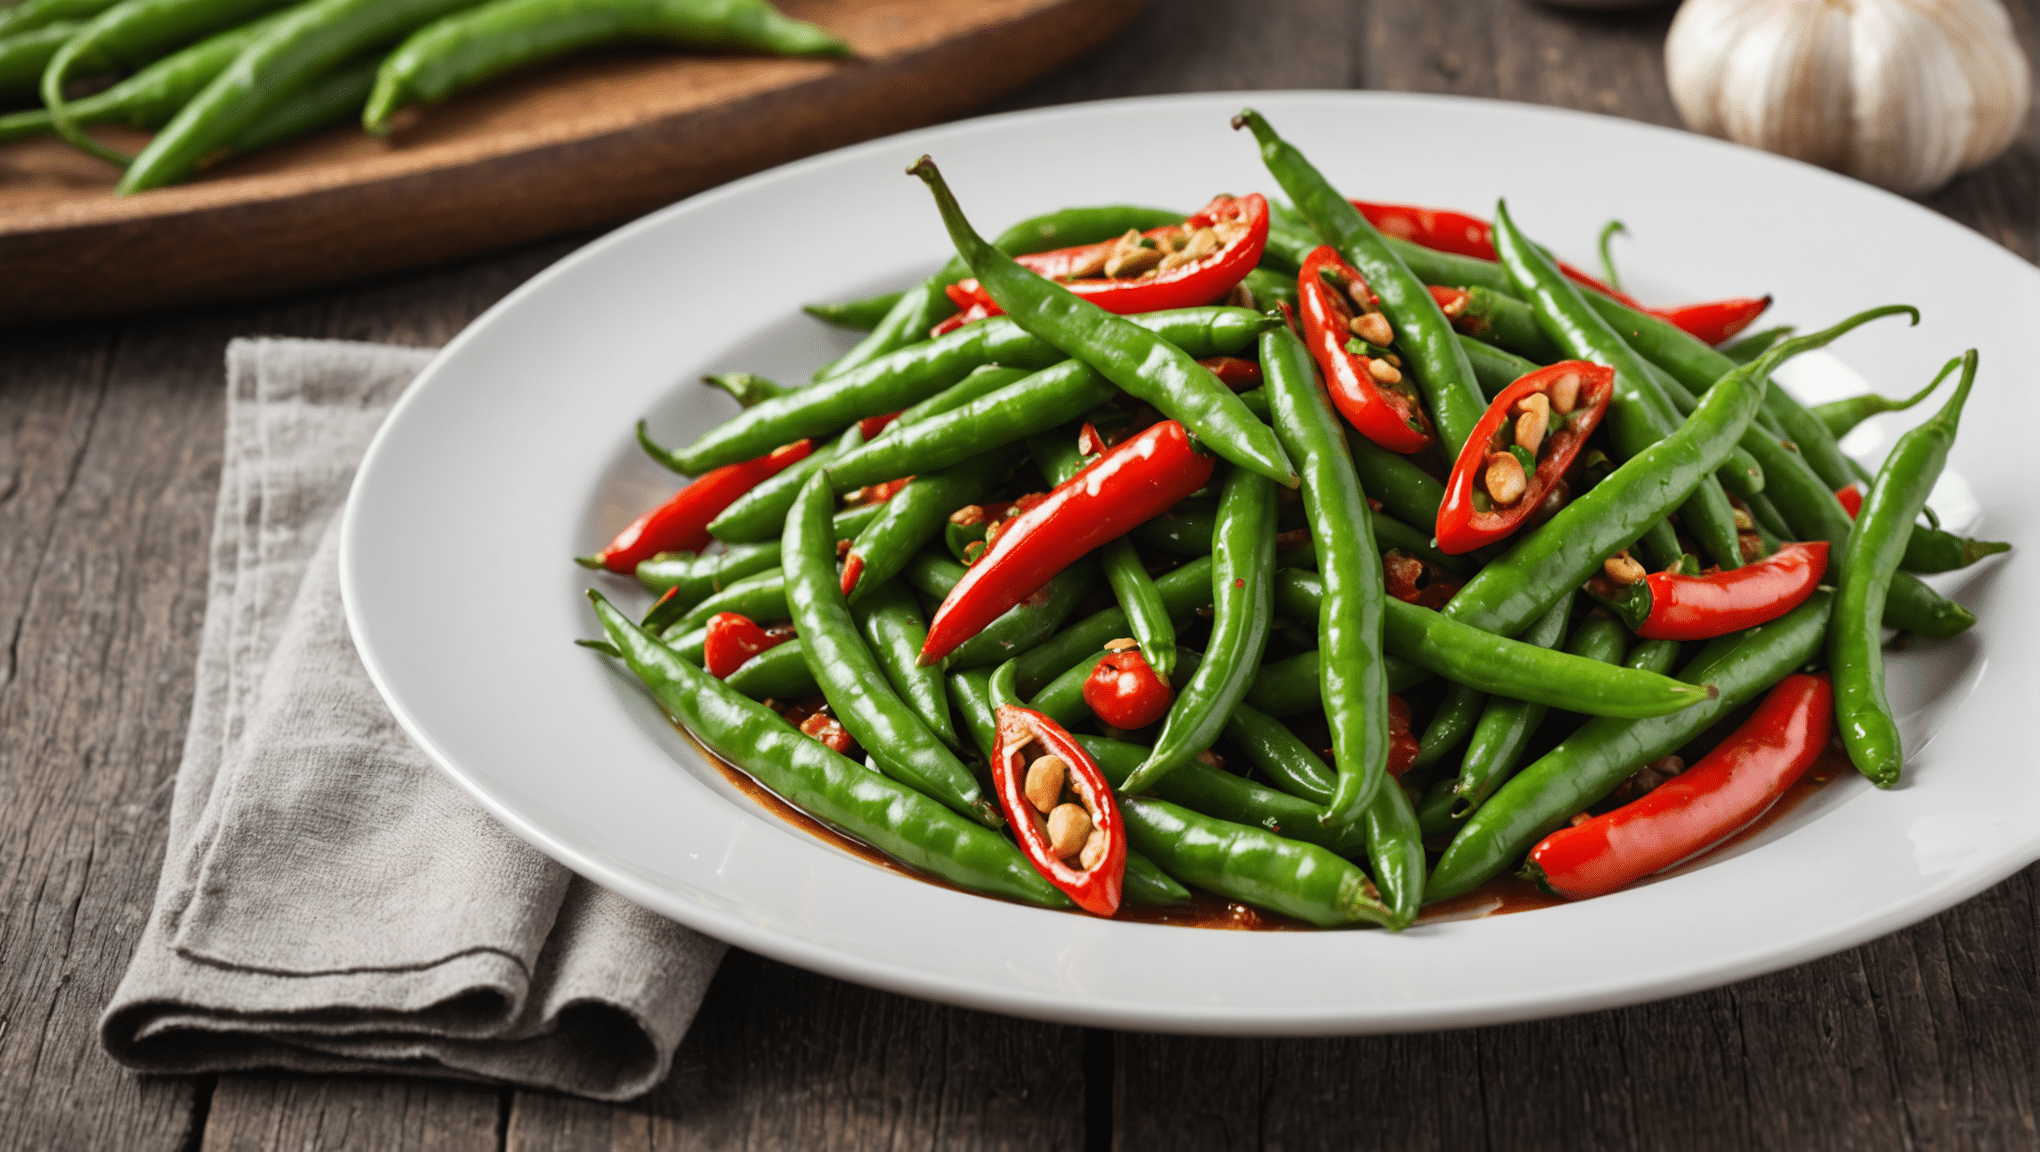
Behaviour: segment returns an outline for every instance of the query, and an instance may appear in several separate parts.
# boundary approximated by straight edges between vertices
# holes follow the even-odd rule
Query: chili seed
[[[1484,472],[1484,485],[1490,497],[1499,505],[1510,505],[1521,499],[1527,489],[1527,479],[1522,464],[1512,453],[1498,452],[1488,456]]]
[[[1626,550],[1607,559],[1603,565],[1603,572],[1612,582],[1625,587],[1642,581],[1647,574],[1641,564],[1631,558]]]
[[[1104,646],[1109,651],[1117,652],[1138,647],[1138,642],[1132,638],[1121,637],[1110,641]]]
[[[1547,434],[1551,404],[1548,398],[1542,393],[1533,393],[1519,402],[1518,407],[1521,413],[1515,424],[1515,443],[1534,455],[1538,450]]]
[[[1081,851],[1094,828],[1089,815],[1081,805],[1074,803],[1063,803],[1055,807],[1049,814],[1047,823],[1051,851],[1057,858],[1067,860]]]
[[[1107,260],[1104,271],[1111,278],[1134,278],[1159,266],[1164,257],[1157,249],[1136,247],[1122,243],[1119,249]]]
[[[1356,335],[1374,345],[1385,348],[1394,341],[1394,332],[1384,315],[1378,312],[1371,312],[1354,317],[1349,323],[1350,330]]]
[[[1402,377],[1398,368],[1382,359],[1371,359],[1368,366],[1370,375],[1378,382],[1392,385],[1400,382]]]
[[[1346,292],[1361,313],[1366,313],[1375,310],[1375,304],[1368,289],[1362,282],[1356,280],[1345,285]]]
[[[1045,755],[1033,761],[1029,766],[1024,786],[1024,793],[1031,804],[1043,813],[1048,813],[1055,809],[1066,779],[1067,767],[1062,758],[1052,755]]]
[[[1113,250],[1110,246],[1101,245],[1094,248],[1072,266],[1066,274],[1066,278],[1072,279],[1097,277],[1104,270]]]
[[[1554,380],[1549,387],[1548,392],[1550,406],[1561,414],[1569,414],[1576,408],[1581,381],[1577,373],[1566,372]]]
[[[1181,250],[1182,254],[1192,260],[1200,259],[1219,250],[1222,244],[1216,230],[1207,227],[1192,234]]]
[[[1081,868],[1088,871],[1097,867],[1103,862],[1109,848],[1109,839],[1102,829],[1094,828],[1086,840],[1079,856],[1079,864]]]

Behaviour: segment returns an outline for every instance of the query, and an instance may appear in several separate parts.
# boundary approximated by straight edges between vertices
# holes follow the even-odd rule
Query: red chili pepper
[[[867,441],[874,439],[902,414],[900,410],[890,413],[863,418],[858,423],[859,434]]]
[[[965,325],[987,318],[995,314],[986,304],[973,301],[967,306],[961,306],[962,310],[930,328],[929,339],[938,338]]]
[[[841,755],[848,755],[855,746],[854,740],[836,718],[826,712],[816,712],[806,717],[799,725],[799,731],[817,740]]]
[[[949,593],[932,620],[919,662],[932,665],[1009,609],[1031,595],[1069,565],[1098,546],[1121,535],[1205,485],[1214,469],[1214,458],[1195,450],[1182,424],[1165,420],[1120,443],[1000,528],[996,539]]]
[[[1741,332],[1771,305],[1771,296],[1760,298],[1737,298],[1650,310],[1652,314],[1673,324],[1704,342],[1713,345],[1721,344]]]
[[[1262,383],[1263,377],[1260,365],[1256,361],[1230,356],[1223,356],[1200,360],[1199,364],[1207,369],[1225,386],[1236,392],[1256,387]]]
[[[1375,347],[1354,334],[1355,293],[1372,301],[1373,295],[1361,275],[1330,246],[1319,246],[1307,256],[1298,277],[1303,340],[1318,365],[1335,406],[1362,435],[1390,451],[1407,454],[1419,451],[1434,442],[1430,423],[1410,385],[1402,379],[1400,370],[1360,349]]]
[[[1853,484],[1846,487],[1835,490],[1834,495],[1852,520],[1856,518],[1863,503],[1863,494],[1860,488]]]
[[[1531,850],[1526,871],[1544,888],[1573,900],[1602,895],[1684,861],[1746,828],[1774,804],[1813,764],[1829,741],[1832,693],[1827,675],[1793,674],[1775,686],[1749,720],[1692,767],[1626,806],[1554,833]]]
[[[1098,276],[1110,251],[1120,243],[1119,239],[1014,258],[1019,263],[1110,312],[1123,315],[1212,304],[1222,300],[1258,263],[1266,246],[1269,224],[1267,203],[1259,193],[1236,198],[1220,195],[1181,225],[1151,230],[1143,235],[1150,239],[1180,234],[1186,238],[1225,221],[1244,226],[1231,240],[1205,255],[1139,277],[1107,278]],[[1001,312],[975,279],[965,279],[946,290],[960,308],[986,307],[990,316]]]
[[[1442,608],[1461,587],[1461,583],[1453,580],[1441,569],[1427,561],[1396,549],[1382,554],[1387,594],[1407,603],[1433,609]]]
[[[1103,917],[1113,916],[1120,906],[1127,849],[1126,831],[1111,788],[1093,758],[1060,726],[1040,712],[1006,703],[997,708],[999,749],[993,768],[994,783],[1002,809],[1024,854],[1041,874],[1085,910]],[[1072,866],[1054,852],[1048,825],[1055,809],[1074,803],[1088,818],[1090,831]],[[1030,781],[1033,765],[1048,756],[1061,760],[1062,772],[1046,764],[1042,775]],[[1031,747],[1043,750],[1040,756],[1026,756]]]
[[[1683,575],[1668,571],[1650,574],[1606,602],[1637,634],[1645,638],[1684,641],[1711,638],[1765,623],[1797,608],[1817,587],[1830,559],[1828,541],[1784,543],[1775,553],[1733,570],[1707,575]]]
[[[711,539],[706,526],[736,499],[786,467],[806,457],[812,449],[811,441],[804,439],[782,447],[763,457],[714,469],[687,485],[662,505],[639,517],[623,530],[600,553],[579,560],[583,565],[626,574],[634,573],[639,563],[663,551],[700,551]]]
[[[1488,222],[1460,212],[1404,205],[1380,204],[1354,200],[1353,205],[1380,231],[1435,250],[1492,261],[1498,259],[1492,240],[1492,227]],[[1559,260],[1559,270],[1568,278],[1640,310],[1642,305],[1627,295],[1569,264]]]
[[[1500,392],[1464,444],[1446,483],[1436,525],[1437,547],[1449,554],[1463,554],[1510,535],[1532,515],[1558,483],[1606,412],[1613,394],[1614,370],[1588,362],[1571,359],[1525,374]],[[1523,467],[1526,454],[1535,467]]]
[[[1411,713],[1407,703],[1398,695],[1389,695],[1390,739],[1387,771],[1392,778],[1399,778],[1415,764],[1421,750],[1420,742],[1411,732]]]
[[[741,614],[725,612],[712,616],[706,624],[703,654],[707,672],[719,679],[724,679],[757,654],[792,639],[791,631],[776,632],[767,630]]]
[[[1126,730],[1139,729],[1158,720],[1167,712],[1174,697],[1171,688],[1160,680],[1136,645],[1109,652],[1094,668],[1082,687],[1083,699],[1099,719],[1112,727]]]
[[[860,488],[846,496],[846,504],[852,506],[883,504],[904,489],[914,479],[913,475]]]

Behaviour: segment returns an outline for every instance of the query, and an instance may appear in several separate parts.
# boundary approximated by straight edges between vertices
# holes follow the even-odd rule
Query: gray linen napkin
[[[260,1068],[439,1075],[547,1087],[613,1101],[638,1095],[662,1081],[725,947],[576,877],[502,828],[424,758],[391,717],[361,666],[343,620],[337,563],[340,516],[359,459],[393,402],[433,355],[427,350],[300,340],[237,340],[228,349],[227,435],[193,713],[173,799],[168,849],[151,919],[101,1023],[102,1043],[116,1059],[141,1071],[182,1073]]]

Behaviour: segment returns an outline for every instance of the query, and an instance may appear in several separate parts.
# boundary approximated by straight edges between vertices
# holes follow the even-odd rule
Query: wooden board
[[[849,61],[687,56],[650,51],[618,51],[567,61],[410,114],[387,140],[344,124],[303,140],[221,164],[191,184],[118,199],[110,194],[117,171],[50,138],[0,144],[0,323],[187,305],[357,278],[628,218],[703,188],[798,157],[957,116],[1098,45],[1136,14],[1144,0],[786,0],[781,7],[845,37],[858,53]],[[99,128],[107,141],[132,150],[145,135]]]

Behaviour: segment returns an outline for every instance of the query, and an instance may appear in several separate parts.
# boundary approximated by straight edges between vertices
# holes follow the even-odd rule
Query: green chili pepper
[[[952,241],[985,290],[1015,320],[1072,357],[1090,365],[1113,384],[1183,424],[1220,457],[1292,487],[1297,480],[1272,431],[1250,414],[1236,396],[1196,361],[1197,356],[1124,317],[1117,316],[1024,268],[980,238],[972,229],[933,162],[925,156],[908,171],[929,185]],[[1267,317],[1264,326],[1272,326],[1276,318]]]
[[[1384,578],[1367,499],[1346,446],[1348,436],[1320,380],[1310,353],[1287,325],[1261,334],[1260,355],[1277,435],[1302,475],[1301,493],[1319,562],[1321,598],[1316,620],[1320,649],[1320,688],[1332,737],[1339,786],[1329,802],[1329,822],[1342,826],[1358,823],[1386,778],[1389,738],[1389,696],[1382,650]]]
[[[1503,871],[1543,837],[1561,826],[1573,815],[1598,802],[1638,768],[1674,750],[1802,664],[1818,650],[1827,624],[1832,595],[1823,589],[1782,618],[1711,641],[1679,674],[1680,680],[1717,684],[1721,695],[1685,711],[1651,719],[1595,718],[1506,783],[1471,817],[1452,842],[1430,877],[1428,899],[1435,901],[1461,895]]]
[[[0,101],[16,102],[36,94],[38,80],[50,60],[56,56],[65,43],[75,38],[86,25],[73,21],[61,21],[0,38]]]
[[[1394,926],[1394,914],[1382,902],[1374,885],[1360,869],[1326,848],[1281,837],[1267,830],[1205,816],[1170,802],[1124,795],[1118,801],[1130,844],[1174,877],[1227,898],[1288,915],[1327,929],[1363,923]]]
[[[134,160],[115,190],[124,195],[173,183],[186,177],[210,154],[234,140],[265,112],[294,95],[295,81],[325,72],[367,50],[401,36],[415,28],[472,4],[474,0],[309,0],[257,38],[162,130]]]
[[[1909,397],[1902,399],[1892,399],[1873,393],[1859,395],[1815,406],[1810,410],[1834,439],[1838,440],[1867,418],[1879,414],[1906,410],[1918,404],[1934,391],[1947,374],[1945,370],[1926,387]]]
[[[226,147],[233,153],[248,153],[303,136],[356,115],[368,93],[380,60],[380,50],[374,50],[295,85],[282,101],[271,105],[231,139]]]
[[[1175,630],[1165,602],[1131,543],[1123,537],[1109,542],[1098,551],[1100,565],[1113,592],[1129,622],[1132,634],[1149,666],[1164,683],[1168,683],[1176,661]]]
[[[1973,348],[1959,357],[1962,374],[1954,393],[1937,415],[1903,435],[1884,463],[1858,515],[1846,549],[1827,654],[1833,680],[1837,727],[1853,764],[1879,788],[1891,788],[1898,782],[1905,760],[1901,736],[1886,699],[1881,629],[1887,586],[1905,549],[1904,542],[1945,464],[1957,432],[1960,415],[1974,381],[1978,360]]]
[[[702,382],[726,392],[744,408],[750,408],[766,400],[775,398],[793,390],[764,377],[747,371],[705,375]]]
[[[998,663],[1022,655],[1054,634],[1095,582],[1096,568],[1092,564],[1080,561],[1056,576],[1035,595],[1013,607],[945,658],[944,669],[953,670]],[[900,575],[911,586],[939,602],[962,577],[964,566],[925,550],[908,560]]]
[[[1130,635],[1131,626],[1122,607],[1105,608],[1059,631],[1050,638],[1018,657],[1016,664],[1018,690],[1032,697],[1045,685],[1088,656],[1102,654],[1103,645],[1113,639]],[[1208,555],[1191,561],[1153,581],[1170,621],[1187,623],[1198,609],[1212,605],[1211,559]]]
[[[1261,310],[1275,310],[1285,303],[1295,308],[1298,300],[1298,288],[1295,271],[1291,270],[1285,274],[1262,267],[1249,272],[1242,282],[1252,299],[1252,306]]]
[[[724,682],[733,690],[750,699],[796,699],[812,695],[820,689],[804,657],[804,648],[799,637],[759,653],[732,672]],[[699,656],[698,645],[692,653],[681,651],[682,657]]]
[[[1264,664],[1259,668],[1244,700],[1246,704],[1275,716],[1289,716],[1317,709],[1322,705],[1318,687],[1319,669],[1319,653],[1313,649],[1292,657]],[[1430,672],[1390,654],[1384,658],[1390,692],[1402,692],[1433,677]]]
[[[583,49],[610,44],[640,42],[785,56],[851,56],[850,46],[821,27],[786,16],[762,0],[581,0],[566,6],[555,0],[494,0],[419,28],[385,60],[362,120],[365,130],[387,134],[390,116],[411,103],[432,104],[501,75]]]
[[[1140,792],[1213,743],[1235,705],[1247,694],[1266,644],[1272,617],[1276,497],[1274,484],[1259,474],[1239,467],[1229,472],[1221,499],[1212,562],[1213,626],[1202,664],[1173,701],[1150,757],[1125,785],[1128,791]]]
[[[1540,327],[1530,304],[1510,294],[1483,286],[1477,285],[1466,289],[1467,301],[1459,319],[1468,330],[1461,334],[1542,363],[1553,363],[1567,358],[1567,353]]]
[[[1505,697],[1491,698],[1474,727],[1459,774],[1452,787],[1454,799],[1448,810],[1452,827],[1478,807],[1516,769],[1531,740],[1548,711],[1549,705]],[[1582,621],[1566,651],[1582,656],[1581,647],[1591,643],[1594,658],[1600,656],[1610,638],[1614,640],[1612,663],[1620,657],[1623,629],[1613,618],[1603,614]],[[1572,598],[1562,598],[1522,635],[1523,642],[1551,648],[1565,638]],[[1441,830],[1425,825],[1427,835]]]
[[[1714,474],[1724,489],[1738,498],[1746,501],[1761,494],[1764,484],[1764,473],[1749,452],[1738,444],[1731,452],[1728,461]],[[1682,417],[1690,416],[1698,404],[1697,398],[1679,381],[1653,362],[1646,359],[1640,361],[1646,372]]]
[[[921,475],[880,505],[881,514],[857,537],[848,554],[862,569],[848,597],[856,605],[868,589],[891,579],[929,542],[942,532],[951,512],[980,500],[1019,460],[1019,452],[998,449],[931,474]]]
[[[1448,459],[1453,459],[1485,413],[1486,405],[1472,368],[1451,324],[1425,286],[1365,218],[1294,147],[1279,137],[1260,114],[1250,109],[1233,118],[1233,128],[1248,127],[1253,133],[1266,166],[1317,234],[1361,273],[1393,326],[1396,341],[1425,398]]]
[[[725,684],[686,663],[636,627],[593,590],[590,597],[611,641],[666,711],[718,755],[806,813],[910,865],[971,891],[1057,908],[1070,907],[1068,899],[1039,874],[1009,838],[960,817],[924,795],[873,772],[794,730],[773,712],[738,695]]]
[[[704,626],[711,617],[723,612],[733,612],[755,621],[770,621],[790,618],[784,572],[778,569],[771,569],[737,580],[666,622],[663,632],[677,636]],[[658,612],[660,605],[640,625],[660,635],[658,623],[666,614]]]
[[[1447,685],[1444,693],[1419,739],[1419,752],[1412,767],[1424,768],[1441,760],[1471,736],[1487,702],[1487,694],[1469,685],[1454,682]]]
[[[1207,555],[1212,551],[1212,541],[1217,519],[1216,505],[1207,500],[1192,498],[1180,502],[1167,511],[1136,526],[1130,534],[1137,541],[1173,555],[1193,557]]]
[[[118,0],[23,0],[11,7],[0,9],[0,36],[14,37],[57,23],[72,23],[90,20],[113,5]]]
[[[860,448],[841,454],[827,466],[834,487],[838,492],[907,475],[917,475],[953,466],[1065,423],[1116,397],[1118,391],[1102,376],[1082,362],[1069,360],[1038,372],[961,407],[883,435]]]
[[[1746,502],[1759,532],[1764,538],[1767,551],[1774,551],[1778,544],[1791,538],[1792,533],[1775,506],[1767,496],[1760,495]]]
[[[1747,363],[1755,359],[1778,341],[1790,336],[1796,329],[1792,326],[1786,325],[1766,329],[1743,337],[1719,349],[1720,353],[1737,364]]]
[[[1551,258],[1529,242],[1515,226],[1504,203],[1497,202],[1493,234],[1499,260],[1548,333],[1569,355],[1615,368],[1614,397],[1603,423],[1618,454],[1632,459],[1672,433],[1680,424],[1677,412],[1649,374],[1641,358],[1590,305],[1577,285],[1562,275]],[[1690,488],[1680,511],[1682,523],[1724,570],[1742,566],[1732,512],[1720,484],[1704,475]]]
[[[2010,551],[2010,542],[1988,541],[1969,538],[1915,524],[1911,529],[1899,566],[1903,572],[1928,574],[1956,570],[1968,566],[1988,556]]]
[[[851,612],[892,687],[937,738],[953,749],[962,750],[952,721],[941,670],[918,665],[915,657],[926,638],[927,622],[913,596],[897,581],[886,580],[854,605]]]
[[[1539,528],[1523,536],[1458,591],[1442,611],[1448,617],[1500,635],[1514,635],[1592,576],[1606,558],[1634,543],[1725,460],[1759,405],[1764,381],[1775,365],[1802,351],[1821,346],[1868,320],[1897,312],[1918,313],[1903,305],[1865,311],[1821,332],[1783,341],[1750,365],[1736,367],[1706,393],[1695,413],[1671,434],[1629,460],[1587,494],[1573,500]],[[1775,489],[1780,471],[1759,455],[1768,482]]]
[[[856,331],[869,332],[877,326],[905,295],[904,291],[893,291],[848,301],[828,303],[812,303],[801,306],[804,312],[834,326]]]
[[[1428,248],[1401,237],[1387,236],[1383,238],[1388,246],[1424,284],[1465,288],[1482,287],[1512,295],[1516,290],[1505,270],[1497,262]]]
[[[1474,569],[1467,556],[1447,555],[1436,548],[1428,534],[1407,525],[1382,511],[1372,511],[1369,518],[1376,546],[1381,553],[1399,550],[1425,560],[1459,576],[1470,576]]]
[[[1404,456],[1387,450],[1362,437],[1348,437],[1349,445],[1358,477],[1369,495],[1382,502],[1385,508],[1395,516],[1411,525],[1435,525],[1444,496],[1443,485]]]
[[[815,382],[833,379],[909,345],[925,341],[930,328],[957,311],[944,290],[970,274],[962,259],[952,257],[938,273],[904,292],[899,301],[856,347],[815,374]],[[1185,215],[1167,210],[1118,205],[1067,209],[1026,220],[1002,233],[995,243],[1002,252],[1015,255],[1105,241],[1131,230],[1142,231],[1180,224]]]
[[[912,345],[823,382],[759,404],[699,438],[688,449],[666,452],[675,470],[693,476],[714,467],[756,457],[800,438],[831,434],[856,420],[907,408],[937,394],[986,364],[1037,371],[1068,358],[1048,342],[1029,334],[1009,315],[964,326],[939,338]],[[1272,320],[1245,308],[1203,307],[1152,313],[1125,319],[1192,356],[1229,355],[1247,346]]]
[[[635,573],[641,584],[656,595],[675,587],[681,589],[672,600],[680,605],[676,610],[682,612],[740,579],[779,566],[783,547],[780,538],[757,543],[727,545],[722,551],[699,555],[690,552],[662,553],[640,563]],[[831,527],[838,540],[853,539],[884,510],[884,504],[859,506],[836,513]]]
[[[1464,334],[1460,334],[1459,340],[1484,395],[1491,401],[1505,388],[1523,375],[1535,370],[1542,365],[1514,353]]]
[[[916,714],[892,690],[878,661],[864,642],[839,587],[830,514],[832,501],[824,475],[811,478],[788,515],[783,558],[789,607],[811,671],[843,727],[874,757],[883,772],[990,826],[999,826],[996,805],[986,799],[970,773]]]
[[[1324,242],[1296,210],[1275,200],[1269,200],[1270,224],[1269,235],[1262,262],[1263,267],[1285,271],[1293,279],[1300,270],[1310,252]]]

